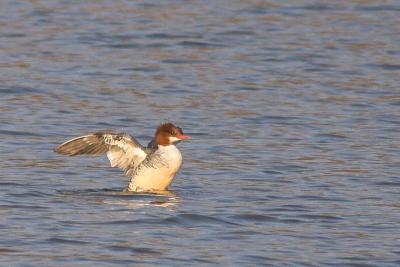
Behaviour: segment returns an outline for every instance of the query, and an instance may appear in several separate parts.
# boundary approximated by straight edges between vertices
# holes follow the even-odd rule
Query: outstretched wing
[[[97,133],[89,134],[72,139],[55,148],[55,152],[65,155],[73,156],[85,154],[88,155],[100,155],[106,153],[112,167],[118,167],[124,170],[127,175],[131,175],[136,167],[146,158],[147,154],[144,147],[141,146],[134,138],[127,134],[117,134],[110,132],[99,132]]]

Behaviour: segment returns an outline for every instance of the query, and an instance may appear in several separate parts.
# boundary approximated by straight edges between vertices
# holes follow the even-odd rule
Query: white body
[[[163,146],[159,145],[157,150],[148,158],[142,161],[135,170],[129,183],[126,191],[163,191],[168,189],[168,187],[172,182],[182,163],[182,157],[180,152],[175,145]]]

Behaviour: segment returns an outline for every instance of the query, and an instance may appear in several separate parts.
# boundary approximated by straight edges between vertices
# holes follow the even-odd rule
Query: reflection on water
[[[178,204],[179,204],[179,197],[172,191],[163,191],[147,193],[139,192],[123,192],[119,188],[115,189],[96,189],[74,190],[59,190],[55,197],[61,199],[70,199],[70,200],[78,198],[78,199],[82,200],[83,198],[90,202],[92,201],[105,204],[112,205],[118,205],[133,209],[138,208],[146,208],[146,206],[150,206],[167,208],[171,208]]]
[[[146,208],[147,206],[151,206],[167,208],[171,208],[178,204],[180,199],[176,198],[171,198],[173,197],[166,199],[159,199],[148,201],[140,200],[124,201],[104,200],[105,205],[106,204],[117,205],[122,205],[132,209],[139,208]]]
[[[0,3],[0,203],[0,226],[3,231],[0,241],[0,265],[9,266],[187,265],[298,266],[399,266],[398,242],[400,217],[399,206],[400,141],[398,131],[400,122],[399,65],[399,1],[311,1],[181,1],[5,1]],[[178,145],[184,157],[183,165],[172,186],[172,195],[127,194],[122,192],[129,179],[110,167],[106,158],[64,158],[53,153],[54,146],[69,137],[105,129],[128,132],[145,145],[152,138],[156,125],[167,120],[178,123],[193,139]]]

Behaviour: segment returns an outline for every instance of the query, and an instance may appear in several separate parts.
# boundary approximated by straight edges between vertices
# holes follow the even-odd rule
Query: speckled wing
[[[110,132],[99,132],[97,133],[89,134],[72,139],[62,144],[55,149],[55,152],[65,155],[73,156],[78,155],[96,155],[107,154],[107,156],[110,161],[112,167],[118,167],[124,170],[126,175],[130,176],[138,165],[146,158],[147,154],[144,147],[131,136],[127,134],[118,134]]]

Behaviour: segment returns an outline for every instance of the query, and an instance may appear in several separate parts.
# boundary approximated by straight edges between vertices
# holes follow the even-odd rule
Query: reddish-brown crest
[[[174,124],[170,123],[163,123],[165,124],[161,124],[157,129],[155,136],[157,144],[165,146],[171,144],[169,137],[183,135],[181,128],[175,126]]]

